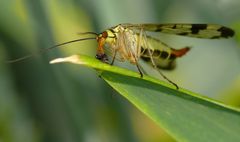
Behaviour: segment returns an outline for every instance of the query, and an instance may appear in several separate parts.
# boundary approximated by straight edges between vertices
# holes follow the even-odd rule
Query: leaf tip
[[[49,63],[52,64],[65,62],[69,62],[73,63],[82,64],[81,60],[80,60],[78,55],[73,55],[68,57],[62,58],[57,58],[50,61]]]

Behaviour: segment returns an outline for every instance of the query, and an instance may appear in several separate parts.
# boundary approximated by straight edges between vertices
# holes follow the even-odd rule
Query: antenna
[[[94,32],[80,32],[76,34],[81,35],[85,35],[89,34],[90,35],[94,35],[98,36],[98,34]]]
[[[96,37],[92,38],[94,37],[90,38],[85,38],[77,39],[65,42],[52,46],[48,48],[42,49],[38,52],[31,54],[15,59],[6,61],[8,63],[13,63],[24,60],[37,55],[40,54],[42,54],[48,51],[57,47],[72,43],[86,40],[96,40]],[[99,34],[92,32],[87,32],[85,33],[80,33],[83,34],[93,34],[97,36]]]

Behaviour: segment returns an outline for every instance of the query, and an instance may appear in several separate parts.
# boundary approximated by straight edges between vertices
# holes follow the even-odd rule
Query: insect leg
[[[145,45],[146,45],[148,53],[149,53],[149,56],[152,63],[153,68],[156,69],[163,78],[176,87],[177,91],[179,89],[178,85],[172,81],[159,70],[156,65],[153,59],[152,54],[154,53],[152,53],[146,40],[147,38],[146,39],[146,34],[144,34],[144,39],[143,40]]]
[[[139,67],[141,71],[143,74],[147,74],[146,70],[140,65],[139,66]]]
[[[174,85],[176,88],[177,89],[179,89],[178,85],[172,81],[159,70],[161,69],[158,69],[152,57],[152,55],[150,55],[150,58],[153,66],[160,74],[160,75],[170,83]],[[148,49],[149,54],[150,54],[150,50]]]
[[[117,54],[117,50],[114,50],[113,53],[113,57],[111,62],[110,65],[113,65]]]
[[[142,79],[143,75],[144,69],[142,73],[141,67],[138,63],[137,58],[141,57],[140,56],[141,42],[140,44],[141,41],[140,40],[142,36],[143,30],[141,27],[139,34],[140,32],[139,39],[137,41],[137,47],[135,52],[131,52],[136,54],[133,54],[134,59],[138,70]]]
[[[140,73],[140,77],[142,78],[143,76],[143,72],[142,72],[137,60],[135,56],[134,57],[135,63],[139,73]]]
[[[167,80],[167,81],[175,86],[177,90],[179,89],[178,85],[166,77],[158,68],[154,67],[155,68],[156,68],[162,77]]]

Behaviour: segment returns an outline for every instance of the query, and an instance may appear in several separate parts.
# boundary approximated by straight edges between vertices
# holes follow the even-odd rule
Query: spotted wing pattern
[[[231,29],[227,27],[216,24],[121,24],[121,25],[126,27],[127,28],[136,28],[146,30],[144,31],[158,32],[170,34],[174,34],[184,36],[199,38],[211,39],[228,38],[234,36],[234,31]]]

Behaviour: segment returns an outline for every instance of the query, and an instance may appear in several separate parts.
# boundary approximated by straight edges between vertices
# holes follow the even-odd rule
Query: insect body
[[[185,47],[181,49],[175,49],[170,47],[166,44],[155,38],[148,35],[146,32],[159,32],[178,35],[198,38],[213,39],[226,38],[234,36],[234,31],[231,29],[220,25],[214,24],[120,24],[116,26],[108,29],[99,34],[92,32],[80,33],[85,34],[94,35],[94,37],[88,38],[84,38],[70,41],[56,45],[39,52],[45,52],[50,49],[67,44],[80,41],[87,40],[96,39],[98,43],[96,58],[103,62],[113,64],[115,60],[122,61],[122,62],[127,61],[131,63],[136,65],[141,76],[143,76],[142,70],[138,62],[142,59],[153,66],[165,79],[174,85],[175,85],[178,90],[178,86],[164,75],[159,69],[163,69],[170,70],[174,69],[175,63],[176,58],[181,57],[189,51],[190,47]],[[28,58],[34,55],[33,54],[14,60],[9,61],[14,62]],[[109,62],[108,55],[112,56],[111,62]]]
[[[98,45],[96,57],[104,62],[108,61],[107,57],[104,51],[104,45],[106,44],[108,45],[105,50],[110,50],[111,54],[113,58],[111,62],[112,65],[116,57],[121,61],[128,61],[131,63],[136,65],[142,77],[142,73],[140,68],[138,62],[140,58],[149,63],[156,69],[157,69],[162,76],[167,80],[178,88],[178,86],[164,75],[163,75],[159,69],[165,69],[169,70],[174,69],[175,65],[175,59],[182,56],[188,52],[190,48],[187,47],[177,50],[170,47],[166,44],[157,39],[150,36],[147,36],[146,31],[156,32],[160,32],[199,38],[207,38],[212,39],[233,37],[234,31],[229,28],[223,26],[212,24],[140,24],[136,25],[130,24],[120,24],[103,32],[97,36]]]
[[[104,44],[108,45],[105,49],[106,50],[110,51],[113,56],[113,62],[118,53],[118,60],[120,57],[120,61],[128,61],[131,63],[136,64],[139,58],[143,58],[146,62],[152,58],[156,64],[157,62],[159,68],[172,69],[173,67],[171,66],[172,62],[168,62],[169,61],[173,61],[176,57],[180,57],[186,53],[189,49],[188,47],[178,50],[171,48],[164,43],[159,40],[149,36],[147,36],[143,29],[139,28],[134,30],[128,28],[128,26],[120,25],[105,31],[97,37],[98,43],[97,58],[103,61],[105,62]],[[164,59],[166,61],[168,63],[164,63]],[[104,59],[102,60],[101,57],[104,57]]]

